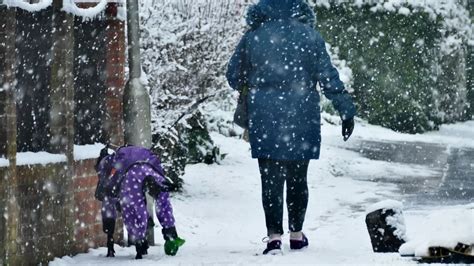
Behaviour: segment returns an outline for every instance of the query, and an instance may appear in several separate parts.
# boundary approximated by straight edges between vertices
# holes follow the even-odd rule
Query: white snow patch
[[[405,221],[402,210],[400,209],[395,209],[395,214],[392,216],[387,217],[386,220],[387,224],[393,228],[395,228],[394,235],[400,239],[405,240],[407,239],[406,234],[406,226]]]
[[[9,160],[4,158],[5,157],[0,157],[0,167],[7,167],[11,164],[9,164]]]
[[[74,145],[74,159],[77,160],[83,160],[95,158],[99,158],[100,150],[104,148],[105,146],[104,144],[98,143],[94,143],[96,144],[82,145]]]
[[[406,15],[410,15],[411,12],[410,9],[409,9],[405,7],[400,7],[400,9],[398,11],[399,14]]]
[[[461,206],[447,207],[443,209],[432,210],[427,216],[425,212],[414,212],[406,217],[409,236],[410,241],[402,245],[399,252],[404,255],[424,256],[428,255],[428,247],[441,246],[448,248],[453,248],[459,243],[470,245],[474,245],[474,203],[466,206]]]
[[[65,162],[67,161],[66,155],[62,154],[54,154],[46,152],[19,152],[21,153],[17,153],[16,162],[17,165],[33,165],[37,164],[44,165],[56,163]]]
[[[366,209],[366,212],[367,214],[378,210],[389,210],[387,209],[399,210],[403,209],[403,205],[400,201],[392,200],[386,200],[379,202],[370,206]]]
[[[36,12],[47,8],[52,5],[52,0],[42,0],[38,3],[29,3],[22,0],[3,0],[3,4],[9,7],[17,7],[25,10],[31,12]]]

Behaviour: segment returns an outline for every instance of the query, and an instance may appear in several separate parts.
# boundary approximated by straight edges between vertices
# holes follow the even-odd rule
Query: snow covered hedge
[[[400,0],[317,0],[315,9],[318,19],[318,27],[328,42],[338,49],[340,58],[345,59],[352,70],[354,81],[353,87],[359,108],[359,115],[369,120],[370,123],[382,125],[398,131],[416,133],[437,128],[439,124],[469,119],[474,115],[469,105],[474,103],[471,80],[472,72],[468,73],[472,66],[472,46],[474,42],[472,21],[468,9],[468,2],[463,0],[430,0],[422,1]]]
[[[185,162],[216,161],[220,156],[208,134],[208,125],[215,129],[222,127],[227,131],[231,131],[232,126],[223,109],[230,111],[235,104],[235,96],[228,87],[225,75],[227,61],[244,28],[243,22],[244,0],[144,0],[140,4],[143,69],[147,77],[147,85],[152,96],[153,139],[158,151],[163,151],[162,156],[171,171],[178,175],[183,171]],[[197,108],[192,107],[200,99],[207,99]],[[174,123],[183,116],[179,123]]]

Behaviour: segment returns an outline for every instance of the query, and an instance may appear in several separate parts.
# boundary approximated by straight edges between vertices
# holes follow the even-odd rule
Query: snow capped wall
[[[79,160],[94,159],[99,157],[100,151],[106,146],[100,143],[95,143],[97,144],[85,145],[74,145],[74,158],[75,160]]]
[[[58,163],[66,162],[67,160],[66,155],[62,154],[54,154],[46,152],[19,152],[21,153],[17,153],[17,160],[16,164],[19,166],[26,165],[33,165],[37,164],[44,165]]]

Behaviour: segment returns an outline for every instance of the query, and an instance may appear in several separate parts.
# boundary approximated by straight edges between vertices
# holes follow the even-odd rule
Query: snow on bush
[[[228,60],[245,27],[243,16],[247,3],[243,0],[143,0],[140,4],[142,62],[144,75],[147,77],[145,86],[149,90],[152,101],[152,124],[154,149],[162,157],[165,168],[175,181],[180,184],[179,176],[183,174],[185,163],[208,162],[217,162],[221,156],[209,137],[209,128],[230,135],[235,134],[229,113],[233,111],[236,101],[236,96],[228,86],[225,76]]]
[[[334,47],[330,44],[326,42],[326,48],[329,53],[332,63],[336,68],[338,70],[341,81],[344,83],[346,89],[351,93],[353,92],[353,71],[349,66],[347,61],[339,57],[339,48],[335,46]],[[331,101],[324,97],[321,97],[321,107],[323,111],[336,116],[336,111],[333,107]]]
[[[454,34],[459,38],[472,41],[474,40],[474,33],[472,23],[470,22],[469,11],[465,7],[467,4],[467,0],[425,0],[421,1],[405,0],[356,0],[352,1],[342,0],[310,0],[314,5],[329,8],[332,4],[341,5],[339,4],[349,3],[359,8],[366,5],[371,6],[371,12],[395,12],[404,15],[409,15],[413,12],[423,12],[428,13],[433,20],[437,20],[439,16],[446,20],[442,22],[445,26],[443,32],[449,35]]]
[[[353,71],[355,95],[359,109],[358,114],[372,122],[401,132],[418,133],[438,128],[440,124],[464,120],[470,118],[469,104],[474,105],[469,95],[468,76],[469,63],[468,47],[474,44],[473,26],[467,7],[467,1],[449,0],[430,0],[422,1],[400,0],[324,0],[312,1],[316,8],[318,19],[318,27],[331,44],[340,48],[340,57],[347,60]]]
[[[164,133],[171,124],[197,100],[207,97],[211,97],[209,101],[222,102],[225,106],[232,98],[225,77],[227,61],[239,37],[244,29],[243,18],[245,7],[244,1],[226,0],[221,1],[211,0],[149,0],[141,2],[142,49],[144,61],[143,65],[144,71],[148,77],[148,83],[153,101],[152,116],[154,133]]]

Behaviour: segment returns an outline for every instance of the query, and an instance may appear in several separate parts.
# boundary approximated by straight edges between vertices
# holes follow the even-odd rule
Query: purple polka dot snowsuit
[[[156,155],[147,149],[133,146],[121,147],[115,154],[108,156],[102,160],[99,169],[99,173],[107,177],[104,187],[108,193],[103,201],[102,214],[103,218],[115,219],[117,215],[117,202],[122,209],[123,220],[130,237],[133,242],[145,240],[149,214],[146,207],[145,191],[145,187],[150,186],[159,188],[159,192],[154,192],[150,193],[155,201],[155,209],[156,215],[163,229],[174,228],[175,224],[172,207],[169,198],[169,194],[166,190],[166,179],[160,162]]]

